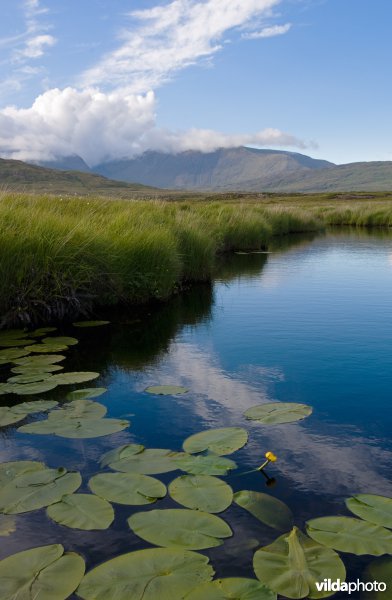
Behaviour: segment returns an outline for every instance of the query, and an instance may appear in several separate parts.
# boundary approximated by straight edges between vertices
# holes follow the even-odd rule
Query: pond
[[[65,371],[97,371],[101,377],[85,384],[64,386],[36,396],[0,396],[0,406],[37,398],[64,401],[68,391],[88,387],[106,387],[108,391],[96,400],[107,407],[109,417],[131,420],[131,427],[107,436],[88,439],[74,439],[17,432],[18,426],[44,418],[44,413],[31,415],[24,421],[0,429],[1,461],[34,460],[80,472],[84,480],[78,492],[89,493],[88,479],[102,470],[99,464],[103,454],[126,443],[141,444],[148,448],[166,448],[181,452],[183,441],[190,435],[210,428],[243,427],[249,432],[249,443],[227,458],[234,459],[238,467],[223,479],[236,491],[253,490],[269,494],[283,501],[293,511],[295,524],[304,531],[306,520],[331,515],[353,516],[345,506],[345,498],[360,493],[392,496],[391,470],[392,446],[391,435],[392,329],[392,236],[385,232],[333,230],[319,236],[300,236],[276,242],[269,254],[236,254],[220,265],[214,285],[195,286],[164,305],[111,313],[109,325],[95,328],[67,327],[52,335],[72,335],[80,340],[66,352]],[[153,546],[131,531],[126,520],[134,513],[152,509],[182,508],[168,496],[149,506],[115,505],[115,522],[105,531],[84,531],[64,527],[49,519],[44,508],[16,515],[16,530],[7,537],[0,537],[0,559],[29,548],[57,543],[84,556],[88,569],[121,554]],[[200,551],[209,557],[217,577],[254,577],[252,558],[256,548],[272,543],[281,533],[262,523],[235,503],[219,514],[235,533],[220,546]],[[243,412],[255,405],[277,401],[302,403],[313,407],[313,413],[302,421],[278,425],[265,425],[246,419]],[[373,557],[342,553],[349,582],[358,578]],[[157,385],[185,386],[189,391],[183,394],[162,396],[145,392],[146,387]],[[271,451],[279,458],[262,473],[251,471],[263,462],[265,451]],[[182,473],[178,470],[152,476],[167,484]],[[2,381],[8,379],[10,364],[1,367]],[[336,598],[349,597],[341,592]]]

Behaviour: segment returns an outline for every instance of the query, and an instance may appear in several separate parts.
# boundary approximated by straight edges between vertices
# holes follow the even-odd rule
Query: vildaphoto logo
[[[321,592],[325,591],[332,592],[344,591],[350,594],[360,591],[365,591],[369,592],[376,591],[384,592],[387,588],[386,582],[371,581],[373,582],[363,582],[359,580],[350,582],[343,582],[339,579],[335,580],[325,579],[321,582],[316,582],[317,591]]]

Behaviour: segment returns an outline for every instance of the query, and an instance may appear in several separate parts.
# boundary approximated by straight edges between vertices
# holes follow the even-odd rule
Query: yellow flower
[[[268,461],[273,462],[275,462],[277,459],[277,457],[273,452],[269,451],[265,453],[265,457],[266,457]]]

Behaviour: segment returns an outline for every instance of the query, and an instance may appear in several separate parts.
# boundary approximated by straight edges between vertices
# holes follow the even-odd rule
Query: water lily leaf
[[[48,400],[37,400],[35,401],[31,401],[22,403],[12,407],[12,411],[16,414],[25,414],[23,415],[33,414],[37,412],[42,412],[50,410],[58,405],[58,401]]]
[[[27,350],[18,348],[8,348],[10,349],[0,350],[0,359],[5,361],[4,365],[5,364],[14,360],[15,359],[23,357],[28,355],[29,353]]]
[[[293,524],[293,514],[286,504],[274,497],[264,493],[253,491],[243,490],[234,494],[234,502],[249,512],[263,523],[280,531],[286,531],[292,528]]]
[[[41,340],[42,343],[46,345],[60,345],[69,346],[78,344],[79,342],[76,338],[72,337],[62,336],[58,336],[54,337],[46,337]]]
[[[50,380],[34,383],[18,384],[9,384],[10,392],[19,395],[33,395],[46,392],[51,390],[57,387],[57,383],[53,381],[54,376],[50,378]]]
[[[352,553],[358,555],[367,554],[377,556],[385,554],[392,554],[392,531],[371,523],[354,518],[348,517],[335,516],[333,517],[323,517],[312,519],[307,522],[307,531],[308,535],[321,544],[340,551]]]
[[[3,337],[0,341],[0,347],[6,348],[10,348],[22,346],[27,346],[32,341],[28,339],[17,339],[11,338],[7,339]]]
[[[145,392],[156,395],[176,395],[185,393],[190,390],[182,386],[166,385],[161,385],[159,386],[152,386],[145,388]]]
[[[338,554],[332,550],[321,546],[294,527],[292,531],[279,537],[271,544],[256,551],[253,562],[254,570],[258,579],[282,596],[294,599],[298,599],[307,597],[316,599],[330,596],[335,592],[318,592],[315,582],[321,582],[325,578],[345,580],[346,573],[345,567]]]
[[[47,513],[49,517],[58,523],[67,527],[85,530],[101,530],[106,529],[110,526],[114,519],[114,511],[110,503],[103,499],[91,494],[71,494],[63,496],[60,502],[53,504],[47,508]]]
[[[183,598],[194,588],[201,583],[210,580],[214,573],[208,557],[194,552],[162,548],[154,548],[129,553],[110,560],[92,570],[84,577],[77,591],[78,595],[84,600],[107,600],[111,598],[118,600],[129,600],[138,598],[144,600],[173,600]]]
[[[296,403],[274,402],[254,406],[247,410],[244,414],[247,419],[254,420],[266,425],[287,423],[301,420],[310,415],[313,409],[308,405]]]
[[[392,498],[377,495],[367,494],[358,494],[346,500],[346,506],[351,512],[365,520],[388,528],[392,528]]]
[[[0,561],[0,588],[2,592],[2,599],[7,600],[36,600],[65,600],[74,592],[84,575],[85,565],[83,558],[74,552],[64,553],[63,545],[57,544],[47,546],[43,546],[20,552]]]
[[[18,339],[26,336],[27,334],[25,329],[12,329],[8,330],[5,330],[1,332],[0,333],[0,341],[11,339]]]
[[[95,388],[86,388],[72,391],[68,393],[66,397],[68,400],[87,399],[98,397],[106,392],[108,388],[100,387]]]
[[[0,537],[7,537],[16,531],[16,521],[14,516],[10,515],[0,515]]]
[[[4,395],[10,393],[12,388],[11,384],[5,383],[0,383],[0,395]]]
[[[37,375],[43,374],[43,376],[47,376],[47,374],[58,371],[62,370],[64,367],[60,365],[52,364],[47,364],[39,366],[35,367],[25,366],[22,365],[11,368],[11,372],[18,374],[25,375],[30,375],[30,374],[34,375],[39,374]]]
[[[189,437],[184,441],[183,446],[184,450],[190,454],[202,452],[207,450],[217,455],[225,455],[230,454],[243,447],[248,442],[248,434],[245,429],[238,427],[228,427],[226,428],[219,428],[207,430],[193,435]]]
[[[30,356],[16,359],[12,362],[20,366],[33,367],[40,367],[46,365],[54,364],[63,361],[66,357],[62,355],[42,355],[38,356]]]
[[[186,472],[196,475],[200,474],[209,475],[218,475],[222,476],[227,475],[229,471],[235,469],[237,466],[235,462],[227,458],[212,454],[202,455],[192,455],[185,453],[180,453],[173,459],[178,468]]]
[[[50,434],[55,435],[59,431],[63,429],[63,421],[54,419],[53,420],[45,419],[33,423],[29,423],[18,428],[17,431],[24,434],[41,434],[46,435]]]
[[[84,328],[85,327],[94,327],[106,325],[110,323],[110,321],[102,320],[98,320],[94,321],[82,321],[74,322],[72,326]]]
[[[186,600],[272,600],[276,600],[277,596],[273,591],[259,581],[254,579],[238,578],[227,578],[215,580],[211,582],[204,583],[193,590],[186,598]]]
[[[107,408],[103,405],[97,402],[90,400],[81,399],[79,400],[74,400],[64,405],[60,408],[50,413],[48,418],[51,420],[54,419],[101,419],[107,414]]]
[[[154,503],[158,498],[163,498],[166,494],[166,487],[163,483],[156,479],[145,475],[134,473],[104,473],[93,476],[89,482],[89,486],[93,493],[111,502],[129,505],[142,505]]]
[[[130,422],[125,420],[100,418],[94,419],[70,418],[56,419],[58,418],[52,418],[19,427],[18,431],[22,433],[43,434],[53,434],[60,437],[80,439],[85,439],[99,437],[112,434],[121,431],[130,425]]]
[[[95,372],[69,372],[57,374],[53,376],[53,380],[59,385],[66,385],[78,383],[82,383],[88,381],[98,378],[100,374]]]
[[[18,476],[28,472],[42,471],[46,468],[45,464],[37,461],[12,461],[10,462],[0,463],[0,486],[3,486],[13,480]]]
[[[146,448],[142,445],[136,444],[128,444],[114,449],[103,455],[100,463],[102,467],[106,466],[117,461],[126,459],[128,457],[141,452]]]
[[[33,383],[46,380],[48,380],[53,376],[47,372],[40,372],[42,373],[30,374],[21,374],[10,377],[7,381],[7,383],[19,383],[23,384],[28,383]]]
[[[11,407],[6,406],[0,407],[0,427],[4,427],[15,423],[24,419],[27,414],[19,414],[13,412]]]
[[[31,331],[32,332],[28,332],[28,336],[31,337],[41,337],[47,334],[58,330],[57,329],[56,327],[44,327]]]
[[[140,452],[132,452],[132,448],[124,450],[123,446],[123,450],[120,454],[120,458],[109,463],[110,468],[117,471],[134,473],[151,474],[158,474],[180,469],[173,458],[180,454],[167,449],[145,449]]]
[[[45,468],[45,469],[24,473],[16,477],[5,485],[0,491],[0,512],[7,514],[17,514],[27,512],[47,506],[55,502],[60,501],[63,495],[72,493],[80,487],[82,480],[79,472],[68,472],[63,468],[53,469]]]
[[[361,579],[363,583],[376,581],[385,583],[386,587],[385,591],[377,590],[379,591],[362,591],[360,596],[361,600],[387,600],[391,590],[392,590],[392,557],[383,557],[383,558],[372,561],[366,568]]]
[[[215,477],[207,475],[184,475],[177,478],[171,482],[168,489],[171,497],[180,504],[188,508],[200,510],[211,513],[218,513],[223,511],[231,505],[233,497],[233,492],[230,486],[221,480]]]
[[[30,352],[37,353],[45,353],[43,354],[54,352],[62,352],[66,350],[68,350],[68,346],[63,344],[35,344],[31,345],[26,345],[24,348]]]
[[[157,509],[145,512],[135,513],[128,520],[129,526],[136,535],[149,542],[156,545],[174,548],[194,549],[204,549],[219,546],[223,543],[222,539],[232,537],[232,532],[228,524],[218,516],[205,512],[186,509]]]

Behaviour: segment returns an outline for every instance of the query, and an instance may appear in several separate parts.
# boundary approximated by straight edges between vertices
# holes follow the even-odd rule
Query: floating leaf
[[[378,495],[366,494],[358,494],[346,500],[346,505],[349,510],[366,521],[389,528],[392,528],[392,498],[390,498]]]
[[[135,473],[104,473],[93,476],[89,482],[89,486],[93,493],[111,502],[129,505],[142,505],[154,503],[158,498],[163,498],[166,494],[166,487],[163,483],[156,479],[148,476]]]
[[[223,476],[228,474],[229,471],[235,469],[237,466],[235,462],[227,458],[212,454],[202,455],[197,455],[197,456],[184,453],[179,453],[173,460],[179,469],[195,475],[201,474],[208,475],[219,475]]]
[[[185,393],[189,391],[187,388],[180,386],[160,385],[162,386],[152,386],[145,388],[145,392],[156,395],[174,395],[181,394]]]
[[[114,519],[114,512],[110,503],[103,499],[91,494],[71,494],[63,496],[60,502],[53,504],[47,508],[47,513],[49,517],[58,523],[67,527],[85,530],[101,530],[106,529],[110,526]]]
[[[313,409],[309,406],[304,404],[294,403],[274,402],[254,406],[247,410],[244,414],[247,419],[254,420],[266,425],[287,423],[297,421],[303,419],[311,414]]]
[[[40,367],[46,365],[54,364],[63,361],[66,357],[62,355],[41,355],[39,356],[30,356],[14,360],[13,362],[18,365],[22,366],[31,367]]]
[[[93,398],[98,397],[106,392],[108,388],[99,387],[95,388],[86,388],[72,391],[68,393],[66,397],[68,400],[85,399],[89,399]]]
[[[26,330],[24,329],[12,329],[8,330],[2,331],[0,333],[0,342],[4,340],[14,339],[18,339],[26,336]]]
[[[82,321],[74,322],[72,326],[84,328],[85,327],[94,327],[106,325],[110,323],[110,321],[100,320],[96,320],[98,321]]]
[[[21,374],[14,376],[10,377],[7,381],[7,383],[19,383],[23,384],[28,383],[33,383],[46,380],[48,380],[53,376],[47,372],[40,372],[42,373],[30,374]]]
[[[94,401],[81,399],[79,400],[74,400],[64,405],[60,408],[50,413],[49,418],[50,420],[55,419],[101,419],[107,414],[107,408],[103,405]]]
[[[361,600],[388,600],[388,596],[392,588],[392,557],[386,557],[372,561],[368,566],[361,577],[361,581],[365,583],[372,582],[384,583],[386,587],[384,591],[379,590],[377,591],[362,591],[360,596]]]
[[[20,414],[13,412],[11,407],[5,406],[0,406],[0,427],[4,427],[15,423],[24,419],[26,415],[24,414]]]
[[[0,515],[0,537],[7,537],[16,531],[16,521],[14,516],[10,515]]]
[[[335,516],[333,517],[323,517],[310,520],[307,523],[307,531],[308,535],[321,544],[340,551],[352,553],[358,555],[367,554],[377,556],[385,554],[392,554],[392,532],[380,526],[359,519],[348,517]]]
[[[30,352],[37,353],[45,353],[43,354],[54,352],[62,352],[66,350],[68,350],[68,346],[63,344],[35,344],[31,345],[26,345],[24,348]]]
[[[59,345],[70,346],[78,344],[79,342],[76,338],[72,337],[62,336],[58,336],[54,337],[46,337],[41,340],[42,343],[46,345]]]
[[[85,565],[83,558],[75,553],[64,553],[63,545],[57,544],[43,546],[20,552],[0,561],[0,587],[3,600],[65,600],[74,592],[84,575]]]
[[[29,337],[41,337],[47,334],[58,330],[57,329],[56,327],[43,327],[30,332],[28,334]]]
[[[21,384],[9,384],[10,392],[19,395],[33,395],[46,392],[51,390],[57,387],[57,383],[53,381],[54,377],[53,375],[48,381],[44,381],[35,383]]]
[[[22,403],[12,407],[13,412],[17,414],[18,413],[26,415],[49,410],[57,406],[59,402],[50,400],[38,400],[32,401]]]
[[[9,362],[13,361],[15,359],[23,357],[28,355],[29,353],[26,349],[8,348],[10,349],[0,350],[0,359]]]
[[[154,548],[129,553],[110,560],[92,570],[84,577],[77,591],[78,595],[84,600],[107,600],[111,599],[122,600],[140,599],[147,600],[175,600],[186,597],[189,592],[201,583],[210,580],[214,573],[208,557],[194,552],[162,548]]]
[[[271,544],[256,551],[253,562],[254,570],[258,579],[282,596],[294,599],[307,598],[322,598],[330,596],[334,592],[318,592],[315,582],[322,582],[324,578],[345,580],[346,573],[344,565],[337,553],[316,543],[294,527],[292,531],[279,537]]]
[[[25,473],[45,470],[46,468],[45,464],[37,461],[14,461],[10,462],[0,463],[0,487],[5,485],[16,478],[16,477]]]
[[[130,425],[130,422],[124,420],[100,418],[96,419],[66,418],[61,419],[51,418],[46,420],[33,423],[21,427],[17,430],[22,433],[43,434],[54,434],[61,437],[85,439],[99,437],[112,434],[121,431]]]
[[[102,467],[106,466],[117,461],[126,459],[128,457],[141,452],[146,448],[142,445],[136,444],[128,444],[114,449],[103,455],[100,463]]]
[[[222,538],[232,537],[232,532],[228,524],[219,517],[205,512],[185,509],[157,509],[134,514],[128,519],[128,523],[133,532],[143,539],[155,545],[174,548],[195,549],[204,549],[219,546],[223,543]]]
[[[293,524],[293,514],[286,504],[274,497],[264,493],[253,491],[243,490],[234,494],[234,502],[249,512],[263,523],[280,531],[286,531],[292,528]]]
[[[27,346],[32,341],[28,339],[17,339],[12,338],[8,339],[4,338],[0,341],[0,347],[9,348],[17,347],[22,346]]]
[[[81,383],[95,379],[99,377],[99,373],[93,372],[69,372],[57,374],[53,376],[53,380],[59,385],[67,385],[72,384]]]
[[[53,469],[45,468],[45,469],[24,473],[16,477],[6,484],[0,491],[0,512],[7,514],[17,514],[27,512],[47,506],[55,502],[60,501],[63,495],[72,493],[80,487],[82,480],[80,474],[76,472],[67,472],[65,468]]]
[[[228,578],[216,580],[202,584],[193,590],[186,598],[186,600],[276,600],[277,596],[274,592],[257,580],[241,578]]]
[[[226,428],[219,428],[207,430],[193,435],[184,440],[183,447],[185,451],[192,454],[202,452],[207,450],[217,455],[223,455],[230,454],[243,447],[248,442],[248,435],[246,430],[239,427],[230,427]]]
[[[4,395],[10,393],[12,388],[11,384],[5,383],[0,383],[0,395]]]
[[[171,450],[163,449],[145,449],[140,452],[132,452],[133,444],[132,447],[127,446],[118,449],[120,452],[120,458],[109,463],[110,468],[118,471],[125,472],[148,474],[158,474],[180,469],[173,458],[179,455]]]
[[[43,374],[45,377],[49,373],[62,370],[64,367],[60,365],[52,364],[40,365],[42,366],[33,367],[25,366],[21,365],[11,368],[11,372],[18,374],[24,375],[37,374]]]
[[[218,513],[223,511],[231,505],[233,497],[233,492],[230,486],[218,478],[207,475],[183,475],[171,482],[168,489],[171,497],[177,502],[182,505],[192,509],[196,509],[211,513]]]

